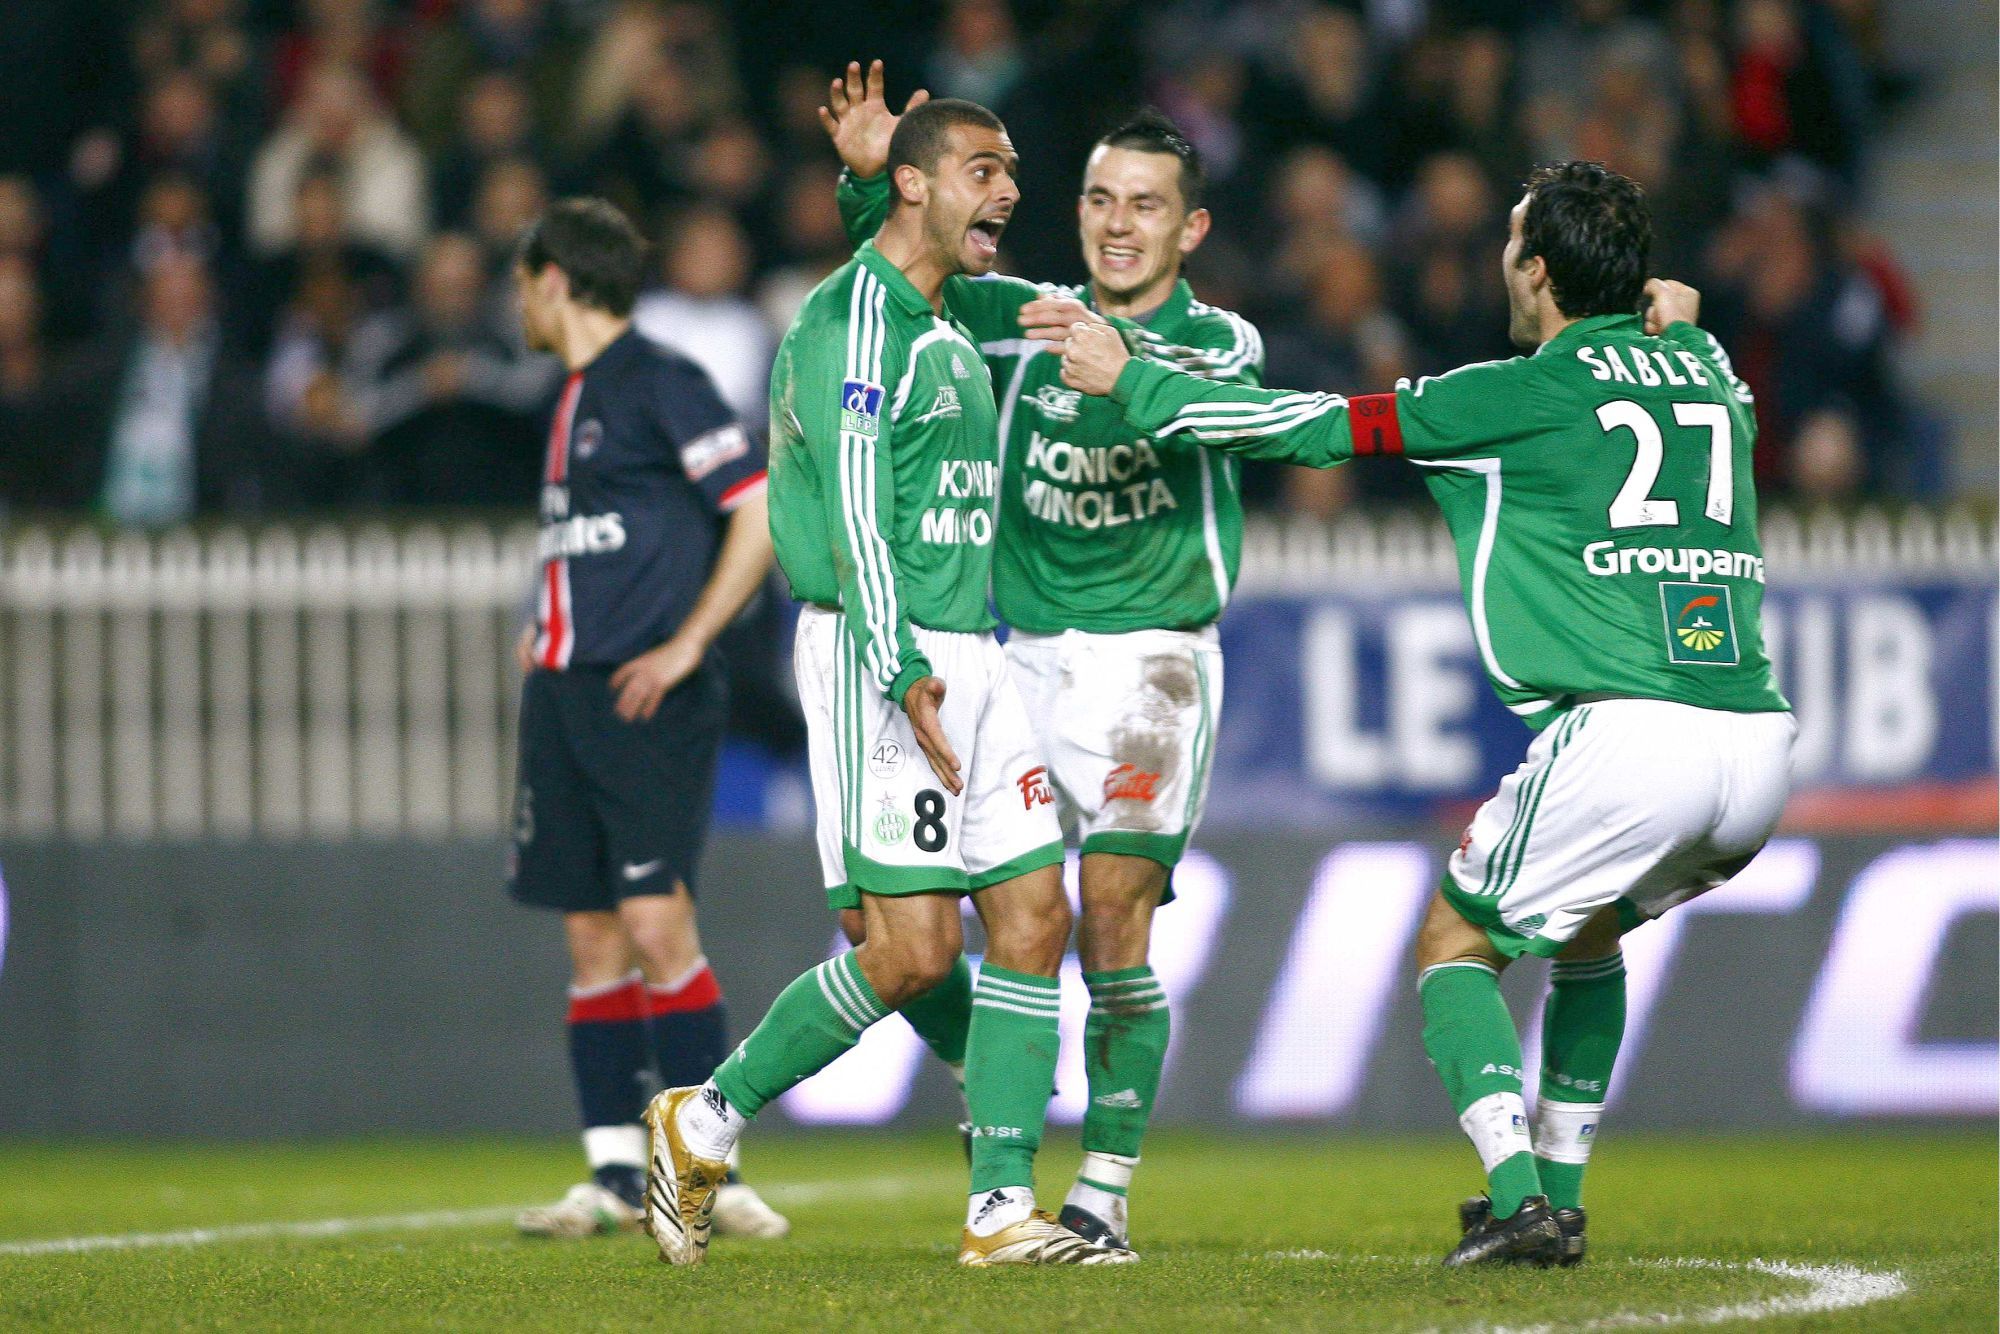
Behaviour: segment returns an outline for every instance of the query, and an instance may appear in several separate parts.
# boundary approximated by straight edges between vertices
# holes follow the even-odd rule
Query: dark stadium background
[[[846,59],[884,58],[895,105],[916,85],[994,105],[1021,150],[1023,201],[1003,247],[1010,272],[1080,280],[1071,201],[1091,139],[1140,102],[1174,115],[1207,156],[1217,230],[1189,266],[1198,293],[1259,323],[1272,384],[1362,393],[1508,351],[1498,263],[1506,206],[1535,160],[1598,157],[1644,183],[1656,214],[1655,269],[1703,288],[1705,316],[1756,391],[1779,663],[1805,723],[1800,796],[1769,874],[1648,937],[1656,1009],[1629,1072],[1633,1119],[1687,1126],[1993,1116],[1996,1108],[1994,766],[1995,220],[1991,6],[1863,0],[1371,0],[1367,3],[692,4],[628,0],[7,0],[0,8],[0,866],[0,1132],[242,1135],[473,1128],[566,1132],[557,933],[502,901],[498,880],[511,770],[511,638],[527,588],[528,518],[554,366],[522,352],[504,279],[515,233],[551,196],[602,192],[629,208],[658,247],[641,326],[701,358],[754,423],[771,348],[807,290],[848,255],[833,204],[834,161],[812,111]],[[1247,468],[1252,522],[1240,599],[1224,624],[1232,665],[1202,881],[1175,943],[1184,1015],[1165,1115],[1449,1129],[1419,1052],[1404,966],[1410,897],[1527,735],[1490,701],[1461,635],[1449,557],[1410,469],[1367,461],[1331,473]],[[832,940],[813,882],[777,586],[731,636],[737,705],[705,931],[741,1023]],[[116,444],[159,425],[136,373],[156,346],[198,348],[185,414],[195,466],[165,478],[115,469]],[[909,1075],[912,1121],[949,1115],[945,1084],[886,1037],[801,1119],[881,1119],[906,1105],[863,1095]]]

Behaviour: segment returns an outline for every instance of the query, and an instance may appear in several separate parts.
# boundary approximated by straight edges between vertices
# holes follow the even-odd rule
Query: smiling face
[[[1020,195],[1014,177],[1019,161],[1005,132],[978,125],[959,124],[949,127],[947,148],[939,154],[934,171],[924,175],[924,231],[927,244],[946,264],[946,270],[980,276],[992,271],[998,257],[998,244]],[[900,170],[915,173],[912,166]]]
[[[1079,206],[1079,227],[1085,260],[1099,296],[1114,303],[1157,304],[1178,277],[1183,257],[1198,245],[1209,227],[1207,210],[1187,211],[1180,187],[1180,160],[1169,153],[1100,145],[1088,159]]]

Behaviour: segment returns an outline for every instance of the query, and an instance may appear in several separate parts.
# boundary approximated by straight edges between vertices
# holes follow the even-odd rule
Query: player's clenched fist
[[[1673,280],[1656,278],[1647,281],[1643,288],[1646,306],[1644,329],[1649,336],[1659,336],[1668,325],[1677,322],[1698,324],[1700,292],[1689,285]]]
[[[1107,324],[1079,321],[1071,326],[1062,356],[1061,373],[1064,384],[1092,395],[1108,396],[1130,356],[1123,339],[1116,329]]]

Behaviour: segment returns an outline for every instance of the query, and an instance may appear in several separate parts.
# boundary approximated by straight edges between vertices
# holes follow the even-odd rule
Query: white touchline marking
[[[1815,1314],[1853,1308],[1904,1296],[1910,1288],[1900,1271],[1867,1270],[1851,1264],[1815,1264],[1757,1259],[1741,1262],[1685,1257],[1654,1260],[1635,1259],[1624,1262],[1630,1267],[1660,1269],[1702,1269],[1756,1273],[1807,1283],[1806,1291],[1687,1311],[1653,1312],[1623,1311],[1579,1322],[1525,1326],[1471,1325],[1466,1334],[1552,1334],[1558,1330],[1596,1330],[1683,1325],[1706,1325]],[[1343,1255],[1311,1249],[1273,1250],[1258,1257],[1269,1260],[1322,1260],[1341,1263],[1423,1264],[1426,1258],[1373,1255]]]
[[[0,1242],[0,1257],[66,1254],[171,1247],[188,1247],[280,1239],[315,1239],[381,1232],[431,1230],[477,1226],[512,1220],[523,1206],[511,1205],[366,1217],[242,1224],[152,1233],[132,1233]],[[934,1183],[926,1179],[884,1176],[856,1180],[780,1183],[758,1188],[772,1204],[789,1207],[811,1206],[833,1197],[883,1199],[911,1194]]]

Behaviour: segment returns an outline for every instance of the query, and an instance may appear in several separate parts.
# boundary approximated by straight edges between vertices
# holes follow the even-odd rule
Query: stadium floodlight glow
[[[1967,915],[2000,911],[2000,843],[1990,839],[1958,839],[1894,849],[1877,858],[1855,878],[1801,1026],[1790,1064],[1791,1093],[1800,1107],[1840,1115],[1957,1115],[1991,1117],[2000,1109],[2000,1044],[1984,1041],[1922,1042],[1917,1038],[1936,961],[1954,924]]]
[[[1711,914],[1744,914],[1785,915],[1802,909],[1811,897],[1822,863],[1818,846],[1804,839],[1783,839],[1770,842],[1744,870],[1724,885],[1688,901],[1621,939],[1627,977],[1627,1018],[1617,1064],[1627,1071],[1636,1068],[1655,1009],[1668,987],[1687,926],[1693,917]],[[1541,1003],[1523,1030],[1523,1068],[1535,1077],[1541,1069]],[[1626,1083],[1614,1073],[1606,1100],[1608,1106],[1617,1106]],[[1528,1094],[1531,1107],[1538,1089],[1538,1079],[1531,1079]]]
[[[1414,930],[1438,875],[1433,851],[1421,843],[1348,844],[1331,850],[1321,861],[1272,998],[1265,1011],[1253,1053],[1235,1085],[1235,1106],[1242,1114],[1256,1118],[1332,1116],[1346,1110],[1358,1096],[1390,1006],[1392,989],[1406,974],[1404,944]]]

